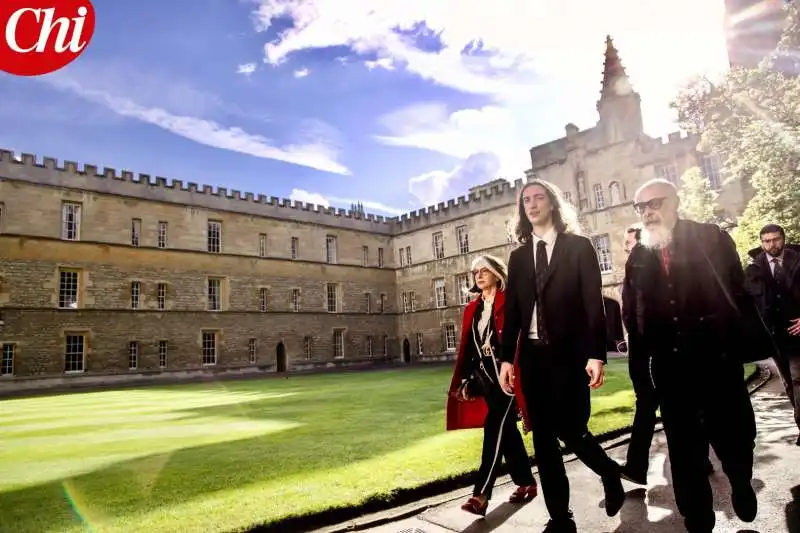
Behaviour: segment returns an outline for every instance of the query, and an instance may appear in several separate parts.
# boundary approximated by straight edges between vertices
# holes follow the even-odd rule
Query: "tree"
[[[700,222],[719,222],[717,214],[718,208],[717,200],[718,196],[717,191],[713,190],[708,180],[699,167],[691,167],[681,177],[681,186],[679,190],[680,204],[680,213],[682,217]]]
[[[747,250],[759,245],[758,232],[766,223],[778,223],[784,227],[789,241],[800,242],[800,77],[785,73],[785,63],[781,68],[774,60],[766,60],[756,69],[734,68],[717,81],[701,78],[695,80],[678,94],[672,105],[678,112],[679,121],[683,129],[701,135],[699,149],[704,152],[717,152],[725,162],[724,183],[749,181],[755,192],[738,222],[734,237],[744,259]],[[800,11],[796,4],[788,9],[788,22],[778,50],[773,56],[787,57],[792,46],[796,58],[800,48]]]

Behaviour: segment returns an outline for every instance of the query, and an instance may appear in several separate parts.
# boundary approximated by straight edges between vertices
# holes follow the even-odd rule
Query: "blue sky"
[[[62,71],[33,79],[0,74],[0,147],[239,190],[342,207],[361,200],[369,213],[394,215],[464,194],[469,187],[500,177],[519,179],[530,164],[527,149],[562,135],[567,121],[586,129],[595,125],[606,33],[613,36],[634,87],[642,96],[646,131],[657,137],[675,129],[667,105],[679,84],[694,74],[725,67],[722,0],[638,0],[559,0],[497,0],[204,0],[138,1],[94,0],[97,19],[95,35],[85,53]]]

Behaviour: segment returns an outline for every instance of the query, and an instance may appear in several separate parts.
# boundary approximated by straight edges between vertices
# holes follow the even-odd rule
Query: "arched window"
[[[602,185],[598,184],[593,184],[593,193],[594,193],[596,209],[602,209],[606,207],[606,201]]]
[[[609,190],[611,205],[616,205],[621,203],[622,199],[621,190],[619,182],[615,181],[609,184]]]

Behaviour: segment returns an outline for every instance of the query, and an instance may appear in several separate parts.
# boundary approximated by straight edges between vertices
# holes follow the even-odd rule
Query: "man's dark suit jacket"
[[[743,361],[753,361],[769,357],[774,353],[774,344],[756,309],[755,304],[745,289],[743,269],[731,237],[716,225],[679,219],[674,230],[670,253],[670,277],[665,276],[659,253],[644,246],[634,248],[627,261],[622,293],[625,325],[638,344],[638,349],[646,350],[651,354],[666,350],[671,351],[675,342],[681,343],[681,350],[685,349],[711,357],[724,357]]]
[[[538,302],[542,309],[550,344],[563,358],[574,358],[573,362],[585,366],[588,359],[606,360],[606,324],[602,290],[602,282],[597,253],[589,238],[569,233],[559,233],[555,241],[544,286]],[[527,338],[531,323],[536,295],[534,252],[531,240],[510,253],[506,294],[506,310],[501,357],[505,362],[513,362],[518,340]]]
[[[787,328],[790,324],[773,324],[772,296],[769,290],[769,282],[772,275],[766,252],[760,247],[749,251],[748,255],[754,260],[745,269],[747,290],[753,297],[762,315],[775,333],[782,328]],[[800,317],[800,245],[785,245],[782,265],[787,283],[791,301],[784,303],[786,314],[794,318]]]

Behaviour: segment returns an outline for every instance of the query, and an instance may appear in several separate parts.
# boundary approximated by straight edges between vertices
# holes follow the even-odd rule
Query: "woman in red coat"
[[[528,455],[517,425],[517,411],[515,397],[504,392],[499,384],[499,364],[495,356],[503,326],[504,291],[507,277],[505,265],[497,258],[483,254],[473,261],[472,268],[475,284],[471,291],[481,295],[468,304],[464,312],[460,344],[447,405],[447,430],[454,430],[484,427],[482,458],[472,497],[462,506],[463,510],[481,516],[485,516],[501,460],[504,456],[509,474],[518,487],[508,500],[513,503],[526,503],[537,495],[537,485],[532,473]]]

